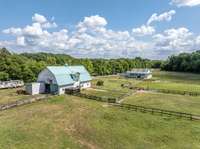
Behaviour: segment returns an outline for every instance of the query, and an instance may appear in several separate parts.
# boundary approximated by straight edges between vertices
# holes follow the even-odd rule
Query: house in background
[[[45,69],[41,72],[40,73],[37,80],[37,83],[34,83],[27,85],[27,92],[32,94],[34,93],[35,94],[46,93],[57,94],[62,95],[60,94],[65,94],[66,90],[80,88],[87,88],[91,87],[91,82],[90,82],[92,79],[89,73],[85,68],[84,66],[70,66],[66,65],[64,66],[50,66]]]
[[[127,72],[122,74],[122,76],[129,78],[145,79],[151,79],[152,78],[152,74],[151,70],[147,69],[134,69],[131,71],[127,71]]]

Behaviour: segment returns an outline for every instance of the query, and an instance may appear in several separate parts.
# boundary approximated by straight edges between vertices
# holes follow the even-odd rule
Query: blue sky
[[[20,0],[16,1],[10,0],[0,0],[0,16],[1,20],[0,27],[0,46],[5,46],[15,52],[45,52],[64,53],[79,57],[102,57],[107,58],[130,57],[140,56],[155,59],[163,59],[172,54],[177,54],[181,52],[192,52],[200,47],[200,19],[200,0],[83,0],[51,0],[47,1],[25,0]],[[156,16],[150,24],[146,24],[153,14]],[[42,17],[46,19],[42,22],[38,19]],[[16,29],[21,31],[16,33]],[[32,20],[34,16],[36,19]],[[48,22],[48,28],[46,26]]]

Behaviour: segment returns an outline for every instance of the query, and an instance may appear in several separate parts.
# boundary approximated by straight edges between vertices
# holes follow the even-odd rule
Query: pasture
[[[200,130],[199,122],[192,122],[171,117],[167,117],[153,116],[149,114],[145,114],[123,110],[112,107],[107,107],[102,103],[77,97],[65,95],[67,96],[53,97],[48,100],[37,103],[2,112],[0,118],[0,148],[5,149],[5,148],[30,149],[53,149],[70,148],[74,149],[78,148],[97,149],[129,149],[148,148],[146,149],[162,148],[166,149],[170,148],[174,149],[181,148],[192,148],[196,149],[199,148]]]
[[[187,73],[169,72],[164,72],[156,70],[156,71],[153,72],[153,76],[152,80],[147,81],[143,81],[136,85],[138,87],[140,87],[155,90],[170,90],[179,92],[183,92],[200,93],[200,75],[196,74]]]
[[[21,94],[17,94],[17,90],[21,90],[23,88],[15,88],[11,89],[1,89],[0,92],[0,105],[3,104],[5,104],[19,100],[28,99],[26,98],[41,96],[39,95],[35,95],[33,96]]]
[[[200,148],[200,121],[191,121],[174,117],[154,115],[126,110],[110,106],[105,103],[78,97],[69,95],[55,96],[51,97],[47,100],[0,112],[0,148],[4,149],[8,148],[25,149],[27,148],[32,149],[69,149],[136,149],[181,149],[185,148],[196,149]],[[195,97],[186,95],[170,94],[159,93],[150,91],[136,91],[127,88],[123,88],[120,84],[130,84],[133,86],[142,86],[146,81],[131,79],[127,79],[116,76],[109,76],[107,77],[96,77],[92,82],[92,89],[83,90],[82,93],[98,96],[115,97],[119,97],[130,92],[133,94],[124,98],[122,103],[132,104],[181,112],[186,112],[196,114],[200,114],[200,96]],[[181,88],[181,84],[185,86],[189,85],[192,92],[195,85],[194,91],[198,90],[199,86],[197,82],[200,75],[166,72],[155,71],[155,76],[152,80],[162,83],[167,82],[173,84],[172,88],[176,89],[176,85],[180,85],[177,89],[184,90],[189,88]],[[0,94],[3,98],[0,100],[7,99],[4,97],[10,97],[10,91],[13,96],[16,90],[1,90]],[[97,86],[96,84],[99,79],[104,81],[104,86]],[[164,85],[162,87],[168,90],[169,86]],[[16,95],[15,96],[20,99],[25,97]]]
[[[175,111],[180,112],[184,112],[196,114],[200,114],[200,96],[196,97],[190,96],[177,95],[173,94],[169,94],[150,92],[138,92],[133,95],[125,98],[123,103],[138,105],[145,106],[153,108],[158,108],[162,109]]]

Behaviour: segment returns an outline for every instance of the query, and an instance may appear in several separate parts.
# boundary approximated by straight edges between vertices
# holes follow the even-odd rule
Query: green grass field
[[[137,85],[137,87],[142,87],[152,89],[164,89],[169,90],[182,91],[195,92],[200,93],[200,85],[194,84],[177,83],[173,82],[169,82],[159,81],[160,82],[152,81],[145,81]]]
[[[152,89],[162,89],[180,91],[195,92],[200,93],[200,75],[187,73],[168,72],[157,71],[156,69],[153,74],[153,80],[151,81],[142,81],[135,86],[140,87]]]
[[[83,98],[67,95],[55,96],[43,101],[0,112],[0,149],[86,149],[200,149],[200,121],[191,121],[180,118],[156,115],[125,110],[110,106],[105,103],[95,101]],[[177,111],[191,113],[200,115],[200,96],[195,97],[172,94],[168,94],[149,92],[136,92],[130,96],[125,98],[122,102],[126,103]],[[103,96],[118,97],[133,90],[122,88],[121,84],[126,84],[130,83],[135,86],[140,85],[146,82],[140,80],[126,79],[114,76],[108,77],[96,77],[92,82],[92,89],[82,90],[83,93],[99,96]],[[157,82],[169,82],[173,84],[172,89],[176,84],[185,86],[189,85],[192,88],[198,85],[198,78],[200,75],[176,73],[170,72],[162,72],[156,71],[153,79],[160,80]],[[15,94],[16,90],[0,90],[1,100],[24,98]],[[96,86],[97,80],[104,80],[104,86]],[[161,87],[168,88],[169,86],[164,85]]]
[[[102,103],[72,96],[52,97],[49,101],[45,101],[2,112],[0,118],[0,148],[4,149],[8,148],[27,149],[64,149],[68,148],[75,149],[81,148],[98,149],[153,149],[157,148],[170,149],[194,148],[195,149],[200,148],[200,127],[199,122],[190,122],[190,121],[173,118],[156,116],[123,110],[111,107],[107,107]]]
[[[131,96],[125,98],[124,103],[132,104],[137,105],[145,106],[154,108],[158,108],[180,112],[185,112],[189,113],[198,114],[200,115],[200,96],[196,97],[190,96],[176,95],[172,94],[154,93],[149,92],[139,93],[139,92]]]
[[[83,90],[82,93],[90,95],[93,95],[101,97],[108,97],[112,98],[112,97],[116,98],[121,96],[125,94],[126,92],[121,91],[109,90],[95,89],[85,89],[87,90]]]
[[[19,100],[28,99],[26,98],[35,97],[39,95],[32,96],[28,95],[19,95],[17,94],[17,90],[21,89],[19,88],[15,88],[13,89],[4,89],[0,90],[0,105],[3,104],[5,104]]]
[[[153,78],[158,80],[169,81],[178,83],[193,84],[198,84],[199,86],[200,82],[200,75],[198,74],[189,73],[173,72],[168,72],[156,70],[154,70],[153,73]]]
[[[141,82],[143,81],[139,80],[131,79],[127,79],[117,76],[111,76],[107,77],[95,77],[95,78],[92,82],[92,86],[95,88],[108,90],[112,90],[122,92],[127,92],[130,90],[126,88],[122,88],[121,85],[122,84],[126,84],[131,83],[132,85],[136,85]],[[103,80],[104,82],[104,86],[96,86],[96,82],[99,80]]]

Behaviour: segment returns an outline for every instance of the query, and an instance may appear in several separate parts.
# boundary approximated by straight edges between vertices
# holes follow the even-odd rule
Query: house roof
[[[152,74],[152,72],[148,69],[134,69],[131,71],[127,71],[128,74]]]
[[[90,81],[91,79],[91,77],[87,70],[86,70],[84,66],[69,66],[65,65],[67,66],[48,66],[47,68],[55,77],[58,85],[61,86],[65,85],[72,84],[76,81],[70,76],[73,74],[80,73],[80,82]]]

